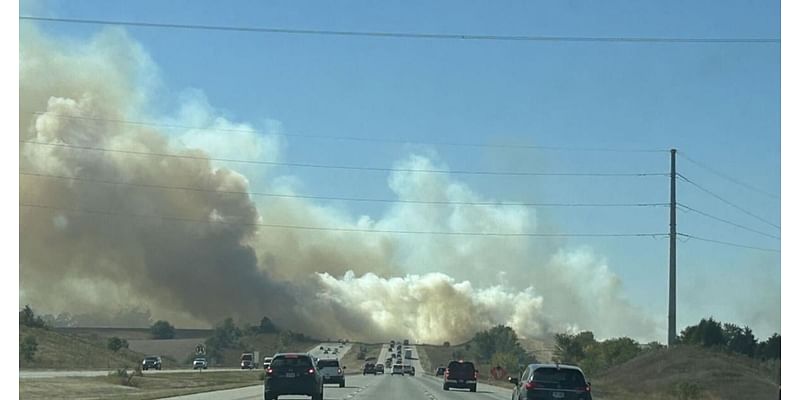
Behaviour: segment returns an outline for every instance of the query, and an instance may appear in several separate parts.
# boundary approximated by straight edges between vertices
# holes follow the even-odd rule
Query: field
[[[257,385],[262,382],[262,373],[234,372],[215,372],[205,371],[183,373],[134,376],[131,381],[131,386],[126,385],[128,379],[115,376],[84,378],[64,378],[30,379],[19,380],[20,398],[34,400],[54,398],[53,394],[57,393],[57,399],[81,399],[88,400],[93,399],[146,400],[179,395]]]
[[[20,341],[28,335],[35,337],[38,343],[38,348],[32,363],[21,359],[19,368],[30,369],[61,369],[78,370],[124,368],[131,368],[140,363],[144,355],[124,348],[117,352],[113,352],[106,347],[106,341],[101,339],[93,339],[72,335],[59,333],[55,331],[28,327],[20,325],[19,337]],[[169,365],[165,359],[165,368]]]

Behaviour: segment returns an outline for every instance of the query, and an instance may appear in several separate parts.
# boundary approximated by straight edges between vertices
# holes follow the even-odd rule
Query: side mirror
[[[343,370],[347,368],[346,366],[342,366],[342,368]]]
[[[586,382],[587,386],[591,386],[591,382],[589,381]]]
[[[509,376],[508,381],[511,383],[515,385],[518,385],[519,382],[518,378],[510,377]]]

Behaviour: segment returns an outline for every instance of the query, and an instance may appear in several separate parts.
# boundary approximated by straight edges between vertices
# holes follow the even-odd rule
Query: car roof
[[[275,358],[282,357],[287,358],[306,357],[311,358],[311,355],[308,353],[278,353],[273,356],[273,358]]]
[[[534,364],[529,364],[528,367],[533,369],[544,368],[552,368],[561,369],[576,370],[582,373],[584,372],[577,366],[566,364],[553,364],[555,363],[541,364],[536,363]]]

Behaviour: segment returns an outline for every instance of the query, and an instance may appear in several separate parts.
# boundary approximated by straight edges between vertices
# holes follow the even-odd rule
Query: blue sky
[[[450,41],[338,37],[126,28],[131,37],[142,44],[160,70],[164,93],[154,110],[177,111],[180,97],[195,88],[232,120],[255,123],[275,119],[288,134],[351,136],[432,141],[586,147],[678,149],[694,159],[770,193],[780,194],[780,46],[776,44],[667,44]],[[567,36],[780,37],[779,1],[504,2],[484,1],[396,2],[216,1],[42,1],[20,6],[23,14],[77,18],[308,29]],[[679,243],[679,328],[707,316],[753,326],[759,337],[780,329],[780,255],[695,241]],[[668,172],[668,153],[566,152],[436,146],[422,149],[411,145],[348,142],[289,137],[284,158],[289,161],[390,167],[411,150],[435,151],[439,160],[454,169],[571,172]],[[459,177],[488,198],[507,201],[577,202],[668,202],[668,179],[661,177],[631,178],[507,178]],[[666,315],[667,240],[616,237],[612,239],[569,239],[569,246],[592,246],[619,276],[631,301],[654,315]],[[538,209],[538,213],[556,232],[668,232],[668,209]],[[391,197],[385,174],[294,169],[308,194],[374,197]],[[755,193],[679,159],[679,172],[767,220],[780,223],[780,201]],[[681,211],[678,231],[704,237],[775,249],[781,242]],[[781,232],[681,183],[679,201],[706,212],[777,236]],[[93,34],[101,27],[49,23],[39,25],[46,32],[81,38]],[[382,204],[345,204],[351,213],[381,214]]]

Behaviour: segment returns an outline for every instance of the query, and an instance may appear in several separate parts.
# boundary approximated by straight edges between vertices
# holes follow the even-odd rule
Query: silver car
[[[208,367],[208,363],[206,358],[204,357],[198,357],[194,359],[193,364],[193,369],[207,369]]]

